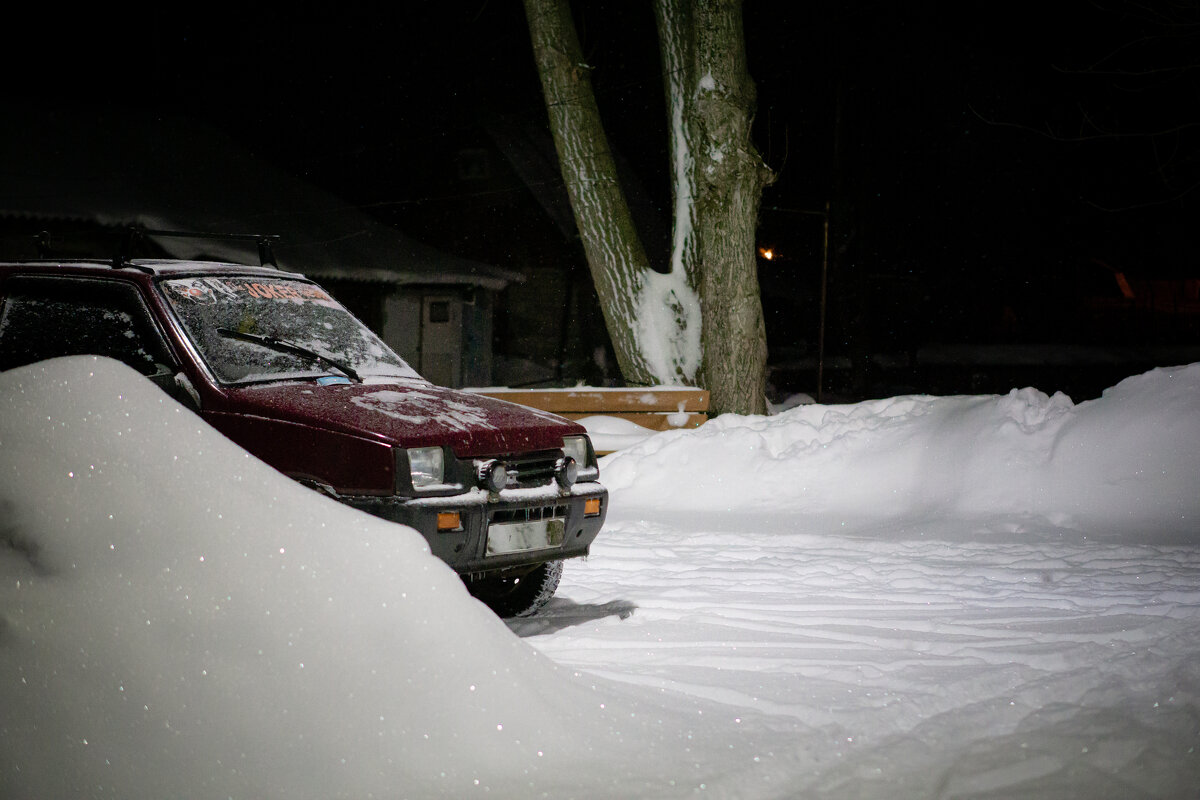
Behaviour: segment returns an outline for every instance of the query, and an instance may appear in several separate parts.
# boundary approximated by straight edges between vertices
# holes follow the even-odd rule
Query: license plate
[[[489,556],[559,547],[563,544],[565,528],[564,520],[559,519],[542,520],[491,524],[488,531],[486,552]]]

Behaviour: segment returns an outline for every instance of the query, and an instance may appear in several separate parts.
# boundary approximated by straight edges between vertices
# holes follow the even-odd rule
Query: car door
[[[126,281],[71,277],[16,275],[5,282],[0,310],[0,371],[52,358],[77,355],[98,355],[116,359],[151,379],[181,400],[188,399],[176,386],[177,363],[138,288]]]

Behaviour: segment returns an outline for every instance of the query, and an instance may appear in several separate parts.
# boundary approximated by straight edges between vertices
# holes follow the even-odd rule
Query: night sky
[[[1120,298],[1116,274],[1177,280],[1200,277],[1197,203],[1200,181],[1200,15],[1198,4],[1101,2],[1013,3],[748,3],[745,12],[748,61],[759,92],[755,142],[778,179],[763,195],[761,241],[779,256],[759,265],[773,363],[810,363],[815,353],[822,262],[828,275],[826,355],[857,359],[883,351],[901,353],[911,365],[917,352],[934,344],[1086,344],[1143,348],[1200,343],[1199,313],[1153,322],[1095,317],[1085,297]],[[223,3],[124,14],[84,10],[33,21],[10,75],[25,74],[17,93],[79,109],[124,107],[191,114],[226,131],[253,152],[396,225],[452,251],[509,265],[479,214],[455,227],[455,194],[422,176],[427,155],[497,119],[544,130],[546,119],[521,4],[510,0],[466,0],[341,7],[304,2],[284,12]],[[662,82],[650,4],[627,0],[575,3],[580,33],[612,144],[638,182],[649,252],[665,260],[669,196]],[[822,253],[822,212],[829,204],[830,249]],[[529,236],[552,235],[553,226],[530,223]]]

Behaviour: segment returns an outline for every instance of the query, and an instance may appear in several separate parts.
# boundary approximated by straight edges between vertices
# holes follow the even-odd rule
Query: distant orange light
[[[599,516],[601,509],[601,500],[598,498],[590,498],[585,501],[585,516]]]
[[[437,516],[438,530],[440,532],[458,531],[462,529],[460,513],[456,512],[439,512]]]
[[[771,260],[774,258],[774,254],[773,249],[769,248],[759,248],[759,252],[760,256],[767,260]]]

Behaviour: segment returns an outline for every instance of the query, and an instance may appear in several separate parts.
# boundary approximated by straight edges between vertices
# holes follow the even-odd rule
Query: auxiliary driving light
[[[570,456],[565,456],[557,460],[555,467],[555,478],[559,485],[564,489],[569,489],[577,480],[579,471],[578,462]]]
[[[477,480],[480,487],[492,492],[498,492],[506,486],[508,475],[506,466],[503,462],[496,460],[490,460],[477,464]]]

